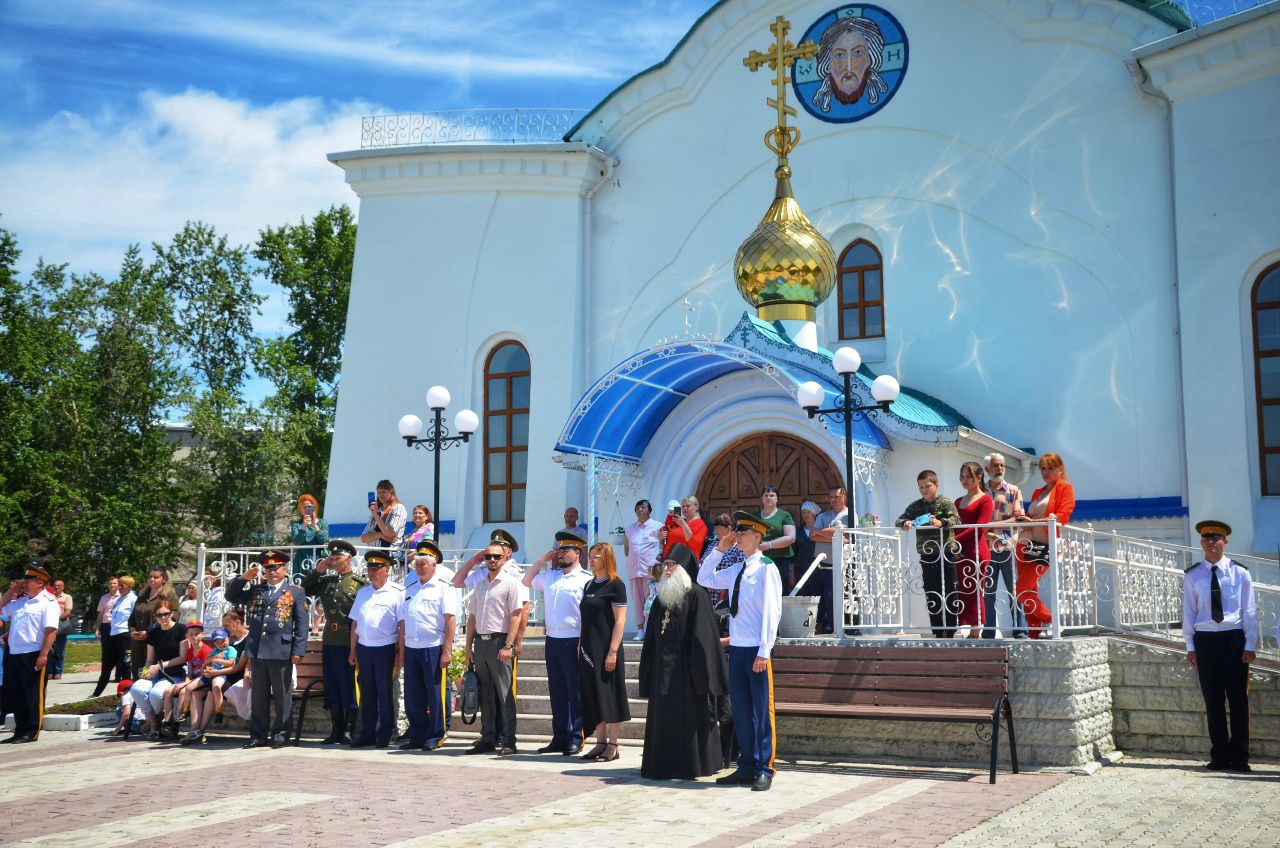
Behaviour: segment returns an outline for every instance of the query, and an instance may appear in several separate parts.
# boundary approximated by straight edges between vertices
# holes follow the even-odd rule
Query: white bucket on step
[[[805,638],[814,637],[819,600],[818,596],[783,596],[782,601],[781,616],[779,626],[779,636],[787,638]]]

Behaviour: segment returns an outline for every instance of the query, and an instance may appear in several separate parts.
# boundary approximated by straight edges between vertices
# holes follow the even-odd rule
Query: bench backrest
[[[296,691],[304,691],[308,685],[317,680],[323,680],[322,641],[308,641],[306,653],[296,667],[297,677]]]
[[[944,708],[991,707],[999,696],[1008,692],[1008,648],[967,648],[861,647],[777,645],[773,657],[774,695],[777,702]]]

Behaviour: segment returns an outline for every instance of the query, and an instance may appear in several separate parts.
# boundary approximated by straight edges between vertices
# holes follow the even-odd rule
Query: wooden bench
[[[1019,773],[1013,715],[1008,695],[1008,650],[1000,647],[976,648],[880,647],[777,645],[772,658],[775,714],[860,719],[991,724],[990,783],[995,784],[998,745],[1001,719],[1007,728],[1013,773]]]

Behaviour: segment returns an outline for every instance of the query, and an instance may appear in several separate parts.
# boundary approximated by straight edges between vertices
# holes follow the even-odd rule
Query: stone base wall
[[[1113,638],[1109,648],[1111,668],[1116,742],[1124,750],[1185,754],[1207,758],[1210,747],[1204,703],[1195,669],[1187,666],[1184,653],[1150,647]],[[1280,757],[1280,674],[1253,673],[1250,682],[1250,749],[1253,756]]]
[[[1107,638],[1082,638],[1053,642],[1008,642],[1010,663],[1010,685],[1020,765],[1077,767],[1098,761],[1115,750],[1112,723],[1111,679]],[[783,755],[887,757],[936,762],[990,762],[989,722],[980,738],[973,725],[923,722],[902,722],[785,716],[778,718],[779,750]],[[989,643],[955,640],[860,640],[863,645],[954,648],[989,647]],[[1001,732],[998,760],[1007,767],[1009,763],[1008,736]],[[804,639],[803,644],[825,643]]]

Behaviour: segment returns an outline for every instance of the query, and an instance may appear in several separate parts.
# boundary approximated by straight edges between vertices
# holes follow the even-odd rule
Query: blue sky
[[[543,106],[589,108],[630,75],[664,58],[712,0],[533,0],[517,3],[488,0],[415,0],[367,2],[320,0],[0,0],[0,219],[0,224],[18,235],[26,271],[40,258],[70,263],[73,271],[112,273],[129,242],[165,241],[188,219],[206,220],[239,242],[251,242],[262,227],[296,220],[334,202],[357,203],[325,153],[358,147],[362,115],[474,107]],[[279,330],[285,309],[278,296],[265,304],[259,328],[268,333]]]

